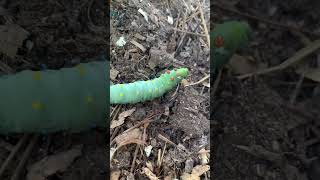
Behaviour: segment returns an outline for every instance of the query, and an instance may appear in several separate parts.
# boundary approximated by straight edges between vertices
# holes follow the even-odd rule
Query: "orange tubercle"
[[[166,70],[166,73],[169,74],[170,74],[170,70]]]
[[[173,81],[174,81],[174,77],[170,77],[170,80]]]

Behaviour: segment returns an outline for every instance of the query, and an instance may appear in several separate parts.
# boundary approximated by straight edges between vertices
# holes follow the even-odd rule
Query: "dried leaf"
[[[203,148],[204,149],[202,149],[197,153],[199,153],[199,157],[201,161],[202,166],[203,165],[208,164],[209,160],[208,155],[209,155],[209,151],[208,151]]]
[[[111,69],[110,72],[110,79],[114,81],[115,80],[116,80],[117,75],[118,77],[119,71],[115,69]]]
[[[114,138],[116,139],[114,139],[118,146],[129,140],[134,139],[139,139],[142,135],[142,133],[139,128],[135,128],[135,129],[129,131],[121,134],[116,137]]]
[[[202,175],[206,172],[210,170],[210,166],[208,165],[197,165],[199,166],[195,166],[192,171],[192,174],[196,175],[200,177]]]
[[[115,171],[111,172],[111,180],[118,180],[120,176],[121,172],[118,170],[119,171]]]
[[[82,145],[78,146],[75,146],[70,150],[46,157],[30,166],[28,169],[27,180],[46,180],[48,176],[52,175],[58,172],[62,172],[66,170],[71,164],[74,160],[82,154]]]
[[[136,41],[134,40],[129,41],[134,45],[136,46],[144,52],[146,51],[146,47],[145,49],[144,46]]]
[[[183,175],[181,177],[182,180],[200,180],[200,177],[194,174],[183,173]]]
[[[147,161],[146,164],[147,168],[151,170],[152,172],[154,168],[153,167],[152,163],[149,161]]]
[[[234,73],[241,75],[244,74],[255,72],[257,70],[257,66],[251,61],[246,57],[235,54],[232,58],[231,58],[229,63]]]
[[[133,108],[131,109],[123,112],[119,115],[119,119],[111,122],[111,124],[110,128],[112,129],[123,124],[126,117],[131,116],[132,114],[136,109],[137,108]]]
[[[145,167],[144,170],[144,172],[149,179],[152,180],[159,180],[159,178],[149,169]]]
[[[305,77],[314,81],[319,82],[320,82],[320,67],[316,68],[308,68],[308,69],[304,71],[303,68],[299,68],[295,71],[299,74],[304,74]]]
[[[12,58],[14,58],[17,52],[18,48],[22,46],[23,41],[26,39],[29,34],[30,33],[18,25],[16,24],[11,24],[9,25],[1,25],[0,28],[0,51],[5,54]]]

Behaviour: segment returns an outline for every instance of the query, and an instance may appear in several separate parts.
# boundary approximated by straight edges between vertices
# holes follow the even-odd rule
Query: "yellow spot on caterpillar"
[[[81,76],[84,76],[85,74],[86,73],[84,68],[80,65],[76,66],[76,67],[78,70]]]
[[[146,83],[147,85],[149,82],[149,80],[147,80]]]
[[[124,84],[121,84],[119,85],[121,89],[122,88],[124,87]]]
[[[149,89],[150,94],[152,91],[152,89]]]
[[[93,102],[93,98],[91,96],[87,96],[86,99],[87,103],[92,103]]]
[[[119,96],[122,97],[125,95],[122,93],[120,93]]]
[[[41,79],[41,75],[40,71],[35,71],[33,74],[33,79],[36,80],[40,80]]]
[[[40,110],[44,108],[44,105],[42,103],[38,102],[33,102],[32,104],[32,108],[36,110]]]
[[[158,90],[158,88],[155,88],[156,93]]]

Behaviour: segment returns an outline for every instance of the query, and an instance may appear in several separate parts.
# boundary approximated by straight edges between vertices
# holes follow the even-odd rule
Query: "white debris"
[[[125,45],[126,43],[125,39],[123,38],[125,37],[120,37],[118,41],[117,40],[116,45],[121,47]]]
[[[170,16],[168,16],[168,20],[167,18],[168,23],[172,25],[173,23],[173,18]]]
[[[142,14],[147,22],[148,22],[148,17],[147,13],[140,8],[138,11],[138,12]]]
[[[148,158],[150,156],[152,148],[154,148],[150,145],[146,147],[144,148],[146,149],[144,149],[147,156]]]

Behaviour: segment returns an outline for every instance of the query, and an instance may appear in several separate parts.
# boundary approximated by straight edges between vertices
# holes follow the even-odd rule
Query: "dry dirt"
[[[181,30],[204,34],[203,28],[199,14],[192,19],[191,15],[196,12],[189,7],[195,8],[199,6],[191,1],[186,1],[186,5],[181,1],[158,1],[140,0],[128,1],[124,0],[112,3],[111,13],[112,17],[111,26],[111,80],[114,84],[131,82],[150,79],[157,77],[168,69],[183,67],[189,68],[190,74],[186,79],[189,83],[196,82],[209,74],[209,50],[206,37],[188,34],[171,29],[175,27]],[[116,137],[122,137],[124,131],[139,123],[148,120],[153,122],[145,123],[139,128],[141,132],[145,132],[144,136],[146,144],[142,145],[131,144],[120,148],[116,153],[112,161],[112,173],[121,173],[120,179],[130,179],[134,177],[138,179],[146,179],[146,174],[144,168],[148,167],[155,176],[161,179],[165,177],[179,178],[184,173],[190,173],[193,168],[201,164],[198,152],[203,148],[209,150],[209,88],[207,79],[201,83],[185,87],[181,85],[161,97],[151,101],[132,105],[118,106],[112,106],[112,110],[117,109],[111,118],[117,119],[117,115],[135,107],[134,113],[126,118],[123,124],[111,130],[111,138],[120,140]],[[209,29],[209,7],[207,1],[206,5],[200,5],[203,10],[207,26]],[[127,43],[123,46],[117,46],[116,43],[122,36]],[[152,147],[150,157],[146,155],[145,150],[148,146]],[[139,8],[148,15],[148,20],[139,12]],[[168,23],[168,16],[173,18],[173,24]],[[116,147],[115,143],[111,145],[112,149]],[[151,119],[147,118],[154,115]],[[158,164],[159,159],[162,163]]]
[[[319,82],[306,78],[300,83],[301,76],[294,71],[294,65],[283,70],[240,80],[235,77],[230,68],[224,70],[215,97],[211,96],[211,114],[213,126],[211,130],[213,148],[210,155],[214,158],[212,169],[213,179],[218,180],[254,179],[258,180],[263,179],[272,179],[283,180],[287,179],[308,180],[319,179],[320,175],[319,156],[320,156],[319,145],[319,125],[320,109]],[[252,28],[252,35],[249,48],[238,52],[241,56],[252,59],[256,64],[260,64],[265,68],[274,66],[283,62],[301,48],[306,46],[306,40],[314,41],[319,38],[319,2],[314,0],[303,1],[299,0],[293,1],[259,1],[234,1],[227,5],[218,0],[211,8],[213,13],[211,23],[220,23],[227,20],[239,20],[248,22]],[[309,68],[319,68],[319,52],[317,50],[303,61],[310,62]],[[294,31],[294,27],[298,27],[299,31]]]

